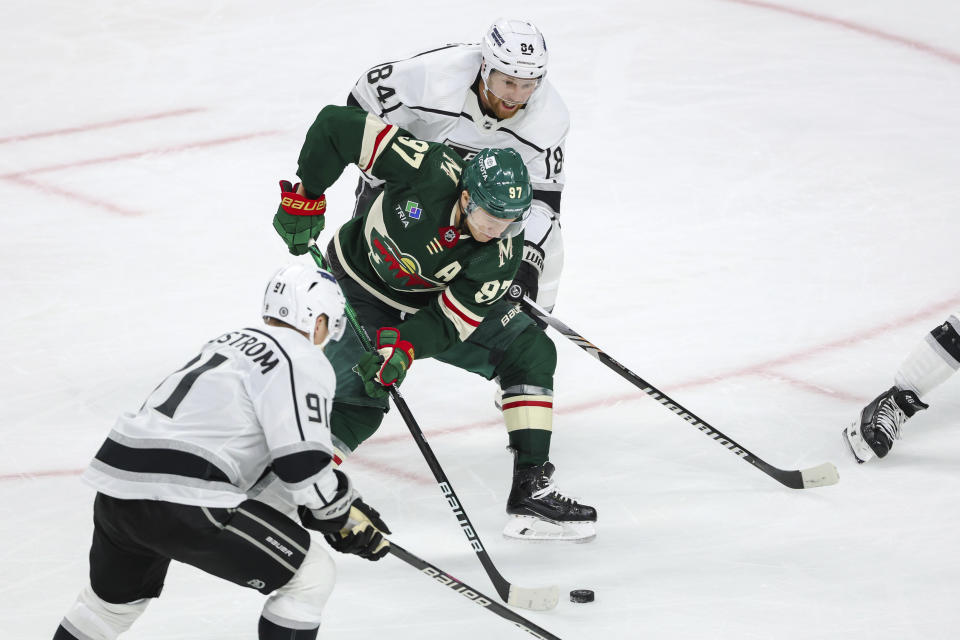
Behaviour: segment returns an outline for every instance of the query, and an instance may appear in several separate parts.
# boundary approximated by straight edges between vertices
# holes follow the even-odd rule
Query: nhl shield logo
[[[441,227],[438,231],[440,242],[443,246],[449,248],[454,246],[458,243],[460,236],[459,232],[455,227],[449,226],[451,227]]]

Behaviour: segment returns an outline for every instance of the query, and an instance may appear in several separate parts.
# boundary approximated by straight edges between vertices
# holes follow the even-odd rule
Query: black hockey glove
[[[513,302],[522,303],[523,297],[525,296],[535,300],[538,292],[538,282],[539,274],[529,262],[523,261],[519,266],[515,276],[505,295],[507,299]]]
[[[348,514],[348,518],[343,528],[336,532],[324,534],[325,540],[336,550],[342,553],[354,554],[366,559],[373,561],[379,560],[388,553],[390,542],[383,536],[391,532],[377,511],[358,498],[352,504]]]
[[[273,225],[275,229],[287,245],[291,255],[301,255],[307,252],[309,248],[309,242],[316,239],[323,230],[325,223],[324,215],[326,207],[325,195],[314,198],[297,193],[297,186],[283,179],[280,183],[281,191],[281,202],[273,220]]]
[[[538,294],[539,279],[542,272],[544,256],[543,250],[535,244],[525,241],[523,259],[511,284],[504,296],[512,302],[521,303],[525,296],[535,301]],[[546,324],[536,316],[528,314],[541,329],[546,329]]]

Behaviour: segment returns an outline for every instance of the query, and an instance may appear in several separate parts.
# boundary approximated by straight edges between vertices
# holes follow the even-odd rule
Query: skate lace
[[[575,500],[561,494],[555,481],[550,477],[543,475],[538,482],[540,488],[533,492],[531,497],[535,499],[541,499],[549,496],[558,501],[571,504],[577,504]]]
[[[882,403],[878,410],[876,420],[876,426],[891,440],[897,440],[901,438],[901,428],[906,419],[906,415],[899,407],[893,399],[889,398],[888,400]]]

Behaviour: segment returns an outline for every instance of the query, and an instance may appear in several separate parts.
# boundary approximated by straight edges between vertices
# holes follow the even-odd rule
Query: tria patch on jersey
[[[460,238],[460,234],[456,227],[449,226],[447,227],[442,227],[438,229],[438,235],[440,244],[446,248],[450,248],[456,245]]]
[[[422,210],[418,202],[408,201],[405,208],[405,212],[414,220],[419,220],[422,214]]]
[[[418,221],[422,216],[422,209],[417,201],[407,201],[405,208],[401,208],[399,204],[395,205],[395,210],[405,229],[410,223]]]

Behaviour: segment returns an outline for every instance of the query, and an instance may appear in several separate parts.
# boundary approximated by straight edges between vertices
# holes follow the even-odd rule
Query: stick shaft
[[[789,488],[802,489],[805,485],[802,472],[798,470],[782,470],[769,464],[678,403],[619,362],[565,324],[528,297],[524,297],[523,304],[527,311],[540,318],[549,325],[599,361],[700,431],[726,448],[734,454]]]
[[[393,555],[430,577],[485,609],[505,619],[534,636],[543,640],[561,640],[560,638],[530,621],[471,587],[460,581],[438,567],[408,551],[391,541],[389,552]]]

